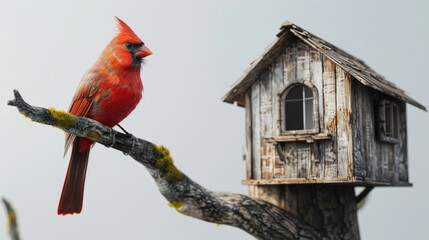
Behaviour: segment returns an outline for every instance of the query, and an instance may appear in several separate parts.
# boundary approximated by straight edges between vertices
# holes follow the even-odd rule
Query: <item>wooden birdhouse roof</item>
[[[365,85],[395,98],[402,100],[423,110],[427,111],[426,107],[421,104],[409,96],[402,90],[393,83],[387,80],[368,66],[361,60],[357,58],[324,40],[303,29],[287,20],[281,26],[280,31],[277,35],[277,39],[268,46],[266,48],[262,55],[252,62],[250,66],[246,69],[244,73],[233,85],[226,95],[221,99],[225,102],[233,104],[235,102],[240,106],[244,106],[244,94],[261,73],[265,69],[270,65],[275,58],[281,54],[288,42],[293,38],[298,38],[313,48],[321,53],[347,72],[360,82]]]

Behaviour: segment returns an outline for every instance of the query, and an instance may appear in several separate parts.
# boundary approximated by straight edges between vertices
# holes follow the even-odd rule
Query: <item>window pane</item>
[[[310,88],[306,87],[304,87],[305,91],[305,98],[312,98],[313,97],[312,90]]]
[[[399,122],[398,110],[396,105],[393,105],[393,110],[392,114],[393,120],[392,118],[393,126],[393,130],[392,128],[393,132],[393,137],[397,138],[398,136],[399,128],[399,124],[398,120]]]
[[[386,136],[392,137],[393,136],[392,115],[392,108],[390,103],[386,103],[385,106],[385,132]]]
[[[285,125],[285,129],[288,130],[298,130],[303,129],[303,106],[302,101],[288,101],[290,102],[285,102],[285,120],[286,118]]]
[[[305,125],[304,129],[312,129],[313,127],[313,99],[308,99],[306,100],[305,101]]]
[[[302,86],[298,86],[293,88],[292,88],[288,93],[286,97],[286,100],[299,99],[303,99],[303,88]]]

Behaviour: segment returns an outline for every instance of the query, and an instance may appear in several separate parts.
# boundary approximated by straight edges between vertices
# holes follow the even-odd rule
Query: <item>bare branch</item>
[[[14,209],[10,203],[4,198],[2,198],[2,200],[6,209],[7,214],[9,234],[10,234],[12,240],[19,240],[20,238],[18,228],[17,218],[16,213]]]
[[[162,146],[158,146],[148,141],[120,133],[97,122],[90,119],[73,116],[66,112],[57,110],[31,106],[24,101],[17,90],[13,90],[16,98],[7,104],[16,107],[20,113],[34,121],[53,126],[80,137],[85,137],[103,145],[117,149],[130,156],[145,166],[155,181],[161,193],[177,211],[189,216],[213,223],[230,225],[240,228],[259,239],[327,239],[323,233],[310,226],[299,218],[284,210],[267,202],[251,198],[244,195],[210,191],[196,183],[175,167],[168,150]]]

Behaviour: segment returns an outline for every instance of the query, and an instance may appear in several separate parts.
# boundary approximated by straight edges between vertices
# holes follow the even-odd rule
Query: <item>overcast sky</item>
[[[428,81],[429,1],[423,1],[239,1],[225,0],[209,1],[109,1],[0,0],[0,172],[0,195],[9,199],[17,210],[22,239],[253,239],[242,230],[226,226],[218,226],[178,214],[161,195],[146,170],[134,160],[114,150],[97,145],[92,149],[87,177],[83,213],[75,216],[58,216],[56,212],[69,157],[63,158],[64,134],[57,129],[31,122],[20,115],[15,108],[6,106],[6,101],[13,98],[12,89],[18,89],[26,100],[35,105],[67,110],[81,76],[93,64],[104,47],[115,34],[114,15],[128,23],[154,53],[143,66],[142,77],[145,87],[143,101],[122,125],[134,135],[168,147],[178,167],[195,181],[212,190],[243,193],[247,193],[247,187],[239,183],[244,177],[245,166],[241,156],[244,143],[244,109],[224,103],[220,99],[251,61],[260,55],[266,46],[274,40],[281,23],[287,19],[358,57],[420,102],[429,107]],[[427,150],[429,130],[429,114],[408,104],[408,149],[410,181],[414,183],[413,187],[386,187],[373,190],[364,208],[359,211],[359,222],[362,239],[424,239],[427,234],[429,191]],[[0,239],[7,239],[5,209],[0,206]]]

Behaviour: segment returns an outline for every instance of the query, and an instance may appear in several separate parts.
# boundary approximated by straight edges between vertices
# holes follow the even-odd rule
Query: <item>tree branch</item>
[[[177,211],[189,216],[213,223],[230,225],[240,228],[259,239],[327,239],[326,235],[310,226],[299,218],[288,212],[267,202],[251,198],[245,195],[217,192],[213,192],[202,187],[176,168],[168,150],[162,146],[158,146],[148,141],[120,133],[93,120],[85,118],[73,116],[66,112],[57,110],[31,106],[24,101],[18,91],[14,90],[15,99],[8,102],[8,105],[16,107],[20,113],[34,121],[44,124],[53,126],[80,137],[85,137],[105,146],[114,148],[133,158],[140,163],[144,165],[154,179],[161,193]]]
[[[16,213],[14,209],[10,203],[4,198],[2,198],[3,203],[6,209],[8,222],[8,227],[9,233],[11,237],[11,240],[20,240],[20,235],[19,235],[17,219]]]

